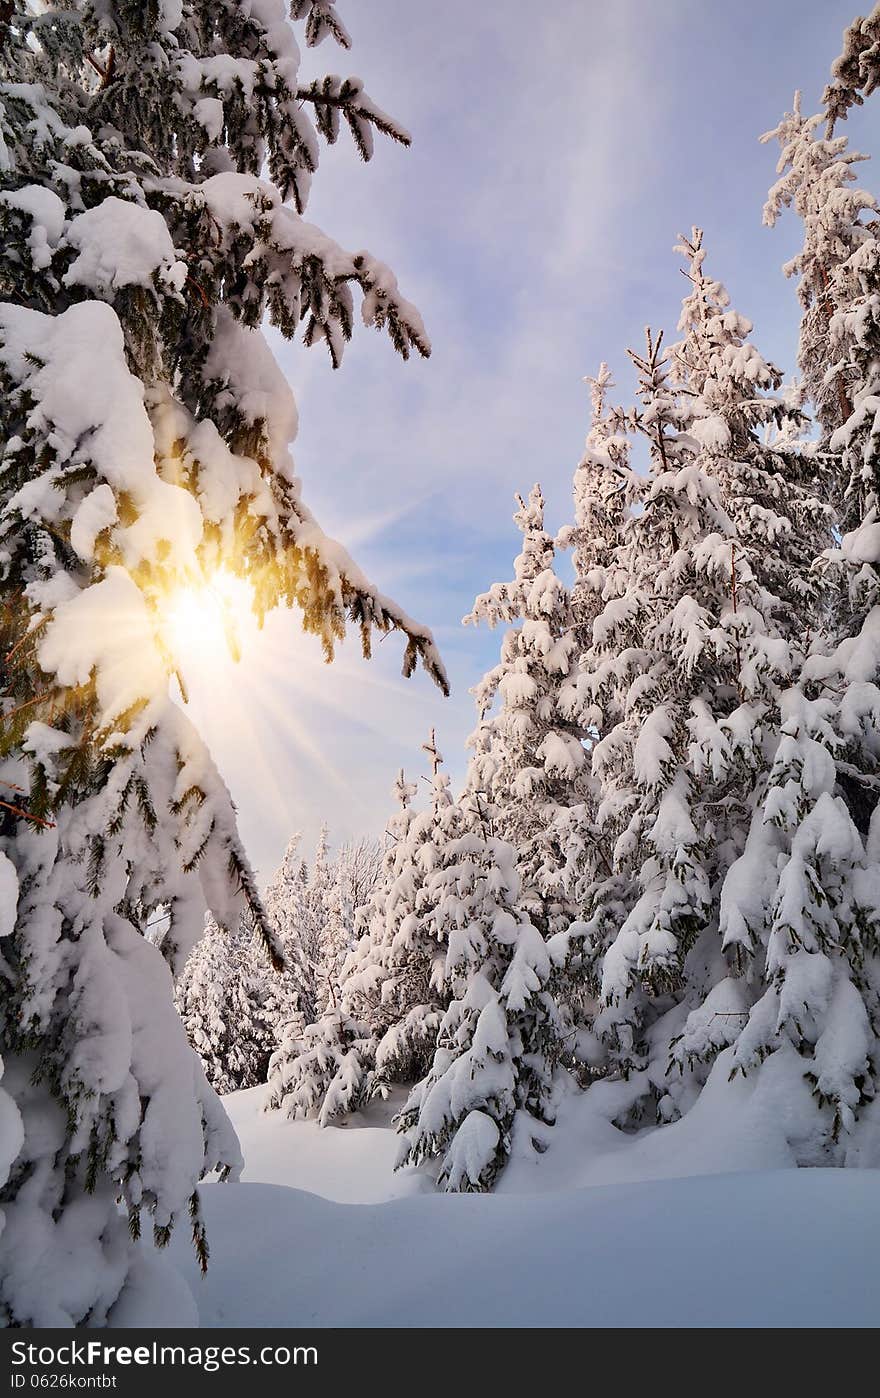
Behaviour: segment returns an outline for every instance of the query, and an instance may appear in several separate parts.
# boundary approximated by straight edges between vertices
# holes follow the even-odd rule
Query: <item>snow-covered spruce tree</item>
[[[434,1052],[438,1027],[450,996],[441,976],[445,950],[432,915],[438,888],[434,875],[445,866],[450,845],[460,832],[461,812],[449,793],[449,778],[439,770],[441,758],[432,732],[426,746],[434,769],[429,806],[419,811],[411,805],[416,789],[399,774],[394,790],[401,807],[387,827],[387,843],[381,877],[359,920],[363,933],[341,971],[338,1001],[302,1034],[288,1034],[271,1062],[269,1106],[281,1108],[294,1117],[316,1115],[321,1125],[355,1109],[376,1095],[385,1096],[394,1084],[413,1084],[426,1072]]]
[[[608,1046],[610,1070],[632,1075],[635,1120],[649,1097],[659,1104],[661,1120],[676,1115],[691,1083],[674,1082],[667,1073],[669,1049],[689,1012],[738,965],[736,948],[723,946],[719,925],[719,896],[724,876],[745,847],[755,795],[765,787],[784,716],[781,695],[797,674],[809,641],[805,618],[814,607],[809,565],[828,533],[828,508],[816,498],[810,484],[814,462],[763,444],[760,429],[775,415],[790,411],[773,393],[782,378],[749,341],[750,324],[731,308],[724,287],[705,275],[701,234],[679,245],[689,259],[690,288],[679,325],[683,338],[663,357],[650,335],[647,356],[633,356],[641,377],[642,410],[635,419],[652,444],[652,468],[641,511],[627,520],[619,549],[631,583],[594,623],[592,648],[583,656],[584,685],[601,714],[592,770],[600,784],[598,817],[617,877],[602,879],[584,911],[589,915],[586,950],[595,967],[603,1006],[594,1026]],[[715,1006],[714,1049],[743,1022]]]
[[[372,1092],[384,1095],[394,1083],[412,1084],[424,1073],[433,1055],[439,1023],[449,997],[441,975],[445,950],[442,927],[433,917],[439,892],[438,875],[445,867],[461,824],[461,810],[451,796],[449,776],[441,770],[443,760],[432,729],[424,748],[432,767],[430,800],[426,808],[416,813],[409,828],[400,868],[387,893],[380,887],[364,914],[365,933],[346,968],[343,990],[344,1001],[371,1024],[377,1042]]]
[[[300,853],[300,834],[295,834],[289,842],[281,862],[265,892],[264,903],[271,922],[279,938],[286,962],[294,969],[297,985],[296,1010],[292,1017],[301,1028],[317,1019],[324,1005],[323,964],[323,937],[326,914],[325,902],[329,879],[327,857],[327,830],[325,825],[321,830],[312,869]]]
[[[383,847],[379,840],[366,836],[345,842],[340,848],[335,862],[341,907],[341,916],[348,935],[350,950],[354,947],[359,932],[361,911],[367,907],[379,881],[383,864]]]
[[[849,508],[840,545],[826,550],[823,565],[834,596],[833,649],[818,651],[805,664],[801,686],[790,695],[789,716],[766,804],[765,823],[777,826],[769,852],[758,841],[738,876],[739,883],[763,874],[766,888],[776,887],[767,922],[755,918],[742,935],[765,945],[771,985],[753,1012],[736,1055],[742,1071],[793,1041],[822,1110],[818,1139],[805,1146],[805,1158],[880,1165],[880,1112],[877,1089],[880,1070],[880,770],[880,536],[880,433],[880,241],[875,233],[836,272],[833,285],[841,307],[831,320],[832,346],[839,345],[850,387],[852,414],[830,438],[831,452],[839,453]]]
[[[221,1094],[258,1085],[266,1080],[268,1062],[275,1045],[269,978],[272,974],[243,925],[226,930],[209,918],[204,937],[195,945],[175,986],[175,1002],[189,1041],[199,1056],[213,1090]]]
[[[339,1000],[343,968],[353,950],[351,932],[345,918],[338,868],[334,861],[333,875],[329,883],[326,899],[326,914],[322,943],[322,996],[324,1009],[335,1006]]]
[[[373,1076],[377,1041],[372,1025],[351,1014],[343,986],[339,1004],[306,1027],[292,1025],[283,1037],[270,1063],[268,1107],[282,1110],[293,1118],[315,1115],[322,1125],[338,1116],[355,1110],[369,1098]],[[412,852],[409,841],[410,829],[416,814],[412,804],[417,787],[405,781],[402,769],[392,791],[400,807],[388,824],[381,877],[369,906],[368,916],[373,930],[399,876],[412,876]],[[370,967],[375,945],[369,931],[365,930],[351,959],[350,968],[359,975],[357,1000],[361,1007],[371,1001],[367,986],[375,983]]]
[[[608,1052],[593,1032],[600,1003],[603,957],[631,913],[639,895],[638,862],[639,836],[623,838],[640,798],[627,761],[605,763],[614,741],[631,746],[635,738],[627,729],[640,720],[630,713],[643,687],[648,697],[653,689],[650,651],[642,645],[640,570],[644,566],[642,528],[633,522],[642,515],[645,483],[631,475],[626,484],[627,507],[613,494],[616,529],[591,597],[582,583],[592,575],[581,567],[581,597],[589,602],[579,650],[578,711],[590,734],[590,768],[583,799],[571,807],[559,828],[566,861],[565,878],[580,917],[588,922],[580,960],[571,960],[572,977],[565,999],[576,1018],[579,1007],[584,1022],[572,1039],[574,1062],[581,1060],[591,1073],[609,1071]],[[615,410],[618,437],[639,430],[649,442],[655,474],[662,474],[684,457],[679,430],[685,416],[677,386],[668,384],[669,370],[662,337],[646,330],[646,356],[632,355],[639,374],[639,409]],[[609,1033],[599,1018],[599,1033],[613,1044],[610,1072],[620,1066],[621,1047],[615,1029]],[[575,494],[586,494],[586,481],[575,475]],[[597,758],[596,744],[614,735]],[[649,711],[651,698],[645,697],[641,718]],[[600,510],[601,488],[597,489],[594,510]],[[666,550],[677,547],[670,531]],[[624,441],[617,449],[622,471]],[[604,477],[594,470],[593,476],[600,487]],[[630,1072],[624,1056],[622,1072]]]
[[[417,1165],[427,1158],[440,1157],[438,1184],[451,1191],[489,1190],[509,1155],[514,1124],[525,1131],[552,1120],[553,1070],[562,1055],[561,1021],[553,988],[553,977],[568,959],[568,933],[562,931],[547,941],[521,906],[517,852],[510,843],[488,833],[486,809],[477,794],[469,793],[457,808],[457,834],[446,846],[444,862],[430,877],[432,910],[428,919],[438,945],[445,948],[441,976],[452,997],[440,1024],[436,1050],[428,1073],[414,1088],[396,1122],[406,1136],[399,1163]]]
[[[381,851],[376,841],[364,839],[344,845],[337,856],[331,860],[328,844],[327,824],[321,828],[312,867],[299,857],[300,835],[294,835],[264,897],[266,909],[292,973],[279,976],[274,1001],[277,1012],[275,1017],[276,1043],[318,1021],[325,1010],[338,1004],[342,969],[357,940],[356,921],[358,910],[367,903],[374,888],[381,864]]]
[[[315,1017],[318,994],[316,960],[308,936],[309,925],[306,915],[306,891],[308,880],[308,866],[300,856],[301,834],[295,833],[289,840],[282,860],[265,890],[263,901],[266,914],[280,945],[286,968],[266,983],[266,991],[272,1002],[272,1020],[275,1042],[294,1025],[300,1030]]]
[[[591,397],[592,419],[583,454],[574,474],[572,485],[574,523],[561,529],[557,538],[558,546],[572,549],[575,578],[570,600],[577,650],[582,652],[590,643],[593,622],[614,583],[609,567],[615,559],[619,532],[637,494],[637,486],[629,465],[630,447],[628,416],[621,407],[609,405],[608,394],[615,385],[607,364],[602,362],[595,378],[587,377]]]
[[[634,504],[640,501],[643,483],[630,467],[633,413],[607,401],[614,383],[608,367],[603,361],[595,378],[587,377],[593,414],[583,453],[572,481],[574,523],[561,529],[556,541],[562,548],[572,547],[575,577],[571,598],[579,670],[575,713],[586,734],[587,770],[579,775],[577,789],[568,793],[570,804],[558,806],[554,824],[564,865],[561,877],[569,905],[581,916],[600,901],[611,926],[619,926],[626,916],[627,880],[613,869],[606,837],[600,828],[601,788],[590,770],[589,752],[600,735],[599,725],[612,720],[609,712],[603,714],[592,699],[587,676],[581,672],[580,659],[592,647],[594,622],[615,599],[625,597],[630,581],[629,561],[620,543]],[[570,962],[562,1011],[570,1021],[566,1036],[569,1066],[588,1080],[603,1055],[589,1027],[595,1013],[595,980],[588,956],[585,968],[583,948],[576,945]]]
[[[877,222],[860,225],[855,214],[850,240],[839,247],[828,279],[829,337],[825,347],[816,346],[817,363],[826,362],[826,383],[836,376],[847,385],[839,423],[827,442],[828,454],[845,486],[846,514],[840,546],[825,549],[821,570],[832,593],[828,639],[806,659],[798,684],[783,696],[782,733],[766,792],[757,807],[744,853],[730,871],[722,895],[722,926],[726,942],[752,971],[740,983],[741,1026],[735,1037],[731,1071],[779,1075],[791,1098],[805,1077],[813,1091],[813,1109],[799,1112],[795,1122],[797,1156],[803,1163],[876,1164],[880,1161],[880,1113],[877,1106],[877,1073],[880,1060],[880,878],[877,873],[880,748],[876,737],[880,712],[880,642],[877,408],[880,404]],[[690,1017],[678,1052],[705,1054],[714,1034],[712,1004]],[[814,238],[810,205],[794,203],[805,219],[807,247]],[[868,195],[853,204],[855,211],[875,206]]]
[[[651,732],[653,717],[665,667],[674,671],[667,642],[653,643],[652,629],[665,611],[665,599],[651,570],[669,590],[669,561],[681,559],[683,545],[709,531],[702,515],[707,503],[675,488],[687,463],[690,444],[680,431],[687,417],[679,385],[669,381],[670,368],[662,337],[646,330],[646,355],[631,354],[638,372],[640,407],[628,414],[631,426],[644,434],[651,449],[651,475],[641,491],[640,508],[623,519],[609,563],[616,581],[609,597],[599,596],[588,644],[580,656],[579,688],[582,711],[594,729],[587,799],[573,810],[566,829],[567,874],[586,925],[580,974],[594,998],[589,1028],[599,1036],[590,1060],[593,1071],[630,1075],[650,1059],[645,1037],[656,1016],[653,997],[664,989],[660,976],[651,994],[648,946],[637,946],[636,965],[623,971],[624,989],[607,979],[606,960],[623,937],[630,939],[642,903],[644,920],[652,920],[647,891],[653,892],[658,922],[667,910],[662,907],[665,875],[661,859],[649,859],[647,839],[657,822],[661,774],[673,778],[676,757]],[[658,937],[677,949],[678,939],[658,929]],[[656,749],[661,763],[650,763]]]
[[[828,299],[831,310],[826,347],[826,381],[836,374],[848,384],[846,400],[841,402],[841,418],[827,444],[833,462],[839,463],[844,492],[841,529],[849,533],[874,520],[880,508],[880,456],[876,423],[880,377],[877,366],[880,341],[880,313],[876,304],[880,285],[880,206],[873,194],[860,189],[848,192],[853,205],[854,221],[849,256],[839,256],[829,278]],[[858,585],[850,592],[856,615],[864,602]],[[857,554],[851,559],[857,575],[862,560]],[[880,26],[880,9],[873,17]]]
[[[854,106],[861,106],[865,100],[880,84],[880,4],[877,4],[868,17],[858,16],[844,32],[842,52],[832,64],[832,80],[823,93],[822,103],[827,115],[827,134],[831,137],[836,120],[847,120],[849,110]]]
[[[167,908],[166,957],[179,970],[202,930],[206,904],[221,925],[233,927],[245,903],[271,956],[280,959],[237,834],[229,797],[193,726],[168,697],[168,677],[179,665],[163,625],[171,595],[222,568],[249,580],[258,616],[277,604],[296,604],[329,655],[350,618],[368,646],[371,627],[406,633],[406,673],[420,660],[445,684],[430,637],[374,591],[344,552],[325,538],[303,503],[288,449],[297,422],[294,402],[259,330],[265,315],[285,334],[325,343],[336,363],[352,330],[356,287],[366,323],[385,328],[400,353],[429,351],[421,323],[386,268],[366,253],[350,255],[300,217],[323,138],[334,141],[342,117],[366,157],[373,127],[405,140],[354,80],[299,85],[297,45],[280,0],[180,4],[175,0],[69,0],[51,8],[4,4],[0,13],[0,382],[3,454],[0,464],[0,652],[3,656],[2,851],[18,882],[16,924],[5,939],[0,1024],[5,1089],[17,1106],[4,1120],[3,1160],[12,1162],[0,1198],[0,1313],[11,1324],[61,1325],[129,1320],[141,1255],[134,1243],[145,1216],[162,1245],[179,1217],[190,1215],[198,1251],[207,1256],[195,1185],[206,1170],[236,1166],[239,1150],[175,1015],[169,966],[141,934],[152,909]],[[347,36],[328,0],[294,0],[308,43]]]
[[[336,1003],[339,964],[346,949],[346,935],[342,920],[342,908],[337,888],[335,864],[329,856],[328,828],[325,822],[321,828],[305,891],[304,922],[303,936],[307,943],[312,962],[316,993],[313,1020],[317,1020],[325,1010]]]
[[[780,177],[770,190],[764,209],[764,224],[774,226],[784,209],[792,207],[804,222],[803,248],[783,266],[786,276],[798,278],[798,295],[803,311],[798,352],[798,363],[805,391],[826,438],[851,415],[852,385],[844,357],[830,358],[829,335],[831,319],[837,309],[834,292],[835,273],[869,236],[861,216],[876,209],[875,198],[857,186],[854,165],[866,157],[849,150],[846,138],[818,134],[826,116],[821,112],[807,118],[802,115],[800,93],[795,94],[792,113],[786,113],[780,125],[761,137],[762,142],[777,139],[782,149],[776,170]]]
[[[329,852],[329,830],[325,821],[320,828],[307,883],[306,900],[312,915],[311,919],[318,928],[326,917],[327,903],[332,880],[331,864]]]
[[[880,512],[880,217],[865,226],[863,239],[850,257],[836,268],[831,285],[835,309],[830,322],[829,355],[842,369],[848,380],[851,412],[831,436],[828,446],[845,484],[846,511],[841,522],[845,534],[843,548],[849,581],[848,604],[837,609],[846,630],[852,635],[876,599],[876,577],[865,571],[862,565],[878,563],[873,541]]]
[[[376,890],[383,868],[383,850],[379,842],[367,836],[342,845],[333,863],[332,874],[327,902],[327,919],[324,936],[323,971],[327,1008],[339,1005],[349,959],[356,948],[367,919],[371,900]]]
[[[515,846],[522,885],[521,904],[545,935],[565,928],[573,913],[563,879],[564,859],[559,845],[558,822],[561,811],[578,801],[588,764],[584,744],[588,731],[578,718],[577,641],[569,591],[554,570],[555,544],[544,527],[544,499],[537,484],[526,501],[518,496],[519,509],[513,518],[523,534],[522,550],[515,560],[513,581],[495,584],[477,599],[464,624],[486,621],[490,625],[507,624],[499,662],[474,689],[480,724],[468,742],[474,750],[467,777],[468,790],[483,797],[492,809],[495,833]]]

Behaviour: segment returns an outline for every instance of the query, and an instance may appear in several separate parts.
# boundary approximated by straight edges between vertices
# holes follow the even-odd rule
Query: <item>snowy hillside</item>
[[[720,1139],[717,1159],[697,1166],[712,1173],[680,1178],[650,1178],[662,1165],[624,1144],[605,1171],[608,1184],[557,1187],[563,1174],[575,1178],[590,1125],[569,1120],[529,1180],[514,1160],[498,1194],[438,1196],[416,1172],[393,1174],[396,1134],[379,1124],[321,1128],[260,1113],[261,1088],[226,1098],[248,1160],[243,1184],[207,1184],[202,1191],[211,1250],[209,1273],[202,1281],[182,1230],[171,1245],[198,1302],[203,1326],[734,1326],[769,1327],[874,1326],[880,1323],[880,1216],[876,1207],[879,1172],[748,1168],[748,1162],[771,1164],[768,1132]],[[667,1173],[688,1174],[686,1153],[673,1162],[667,1146]],[[674,1127],[652,1137],[674,1140]]]

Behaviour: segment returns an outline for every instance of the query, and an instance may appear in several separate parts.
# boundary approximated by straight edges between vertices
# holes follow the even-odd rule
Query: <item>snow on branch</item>
[[[291,0],[290,13],[294,20],[306,19],[305,37],[308,47],[315,47],[327,37],[331,37],[343,48],[347,49],[351,47],[351,37],[335,10],[335,0]]]

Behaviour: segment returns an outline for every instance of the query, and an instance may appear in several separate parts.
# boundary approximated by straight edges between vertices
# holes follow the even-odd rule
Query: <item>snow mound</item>
[[[182,1235],[173,1242],[176,1260],[186,1270],[204,1326],[428,1327],[876,1327],[880,1321],[880,1171],[782,1170],[770,1172],[614,1185],[555,1195],[429,1195],[370,1206],[339,1205],[293,1189],[258,1184],[206,1185],[202,1191],[212,1262],[203,1281]]]
[[[211,1252],[208,1276],[202,1280],[183,1228],[172,1240],[172,1255],[192,1287],[203,1326],[430,1327],[476,1326],[681,1327],[875,1327],[880,1321],[880,1170],[791,1169],[782,1100],[791,1087],[788,1077],[760,1090],[739,1084],[734,1099],[721,1089],[721,1074],[682,1121],[632,1138],[612,1126],[613,1086],[565,1098],[542,1155],[518,1140],[497,1194],[437,1194],[424,1171],[393,1171],[399,1138],[389,1124],[398,1101],[375,1105],[343,1127],[323,1127],[261,1111],[266,1088],[235,1093],[223,1100],[241,1139],[247,1163],[241,1184],[208,1183],[201,1190]]]

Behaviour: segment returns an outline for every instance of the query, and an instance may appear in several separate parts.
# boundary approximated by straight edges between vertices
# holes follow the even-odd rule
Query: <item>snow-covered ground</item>
[[[430,1180],[416,1171],[394,1172],[400,1138],[389,1124],[396,1103],[380,1104],[367,1113],[356,1114],[348,1124],[323,1128],[312,1122],[290,1122],[278,1112],[261,1110],[267,1092],[264,1086],[227,1095],[222,1099],[242,1144],[245,1162],[242,1182],[278,1185],[310,1193],[335,1203],[373,1205],[419,1193],[433,1193]]]
[[[418,1172],[393,1173],[398,1141],[380,1113],[338,1129],[292,1122],[260,1110],[263,1088],[226,1098],[247,1158],[242,1184],[206,1184],[202,1191],[211,1249],[209,1276],[201,1280],[182,1231],[173,1244],[176,1261],[185,1269],[205,1326],[877,1326],[880,1315],[880,1172],[869,1170],[795,1170],[787,1167],[782,1130],[754,1110],[739,1114],[740,1134],[726,1134],[688,1161],[701,1124],[683,1122],[631,1141],[585,1110],[592,1093],[567,1101],[547,1153],[518,1152],[495,1195],[440,1196]]]

